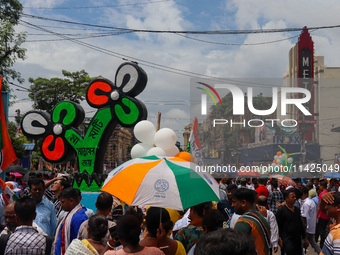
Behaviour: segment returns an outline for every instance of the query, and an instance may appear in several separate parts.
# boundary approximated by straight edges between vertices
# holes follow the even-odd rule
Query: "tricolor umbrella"
[[[133,159],[121,165],[110,172],[101,190],[110,193],[131,206],[136,206],[140,205],[158,207],[169,208],[177,210],[182,210],[201,203],[209,201],[219,201],[219,186],[215,179],[208,173],[201,171],[196,171],[199,167],[195,164],[176,157],[167,157],[161,158],[154,156]]]

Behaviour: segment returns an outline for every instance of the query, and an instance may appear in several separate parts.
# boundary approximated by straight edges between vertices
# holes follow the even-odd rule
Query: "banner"
[[[10,202],[18,200],[18,198],[17,196],[5,182],[0,178],[0,186],[3,192],[2,194],[5,204],[6,207]]]
[[[196,117],[195,117],[193,122],[192,131],[191,129],[190,137],[188,143],[187,149],[186,151],[191,153],[191,154],[194,158],[194,163],[195,163],[201,166],[203,163],[201,155],[201,148],[198,136],[198,121]]]
[[[0,168],[1,172],[7,168],[10,164],[16,160],[16,156],[13,148],[11,142],[8,132],[7,127],[2,97],[0,97],[0,119],[1,123],[0,142],[0,151],[1,149],[0,158]],[[0,91],[1,89],[2,79],[2,75],[0,78]]]

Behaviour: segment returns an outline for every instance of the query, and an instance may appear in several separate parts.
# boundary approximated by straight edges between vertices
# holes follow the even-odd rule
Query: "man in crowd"
[[[264,178],[260,178],[258,179],[258,183],[259,187],[256,190],[258,196],[262,195],[266,197],[267,199],[269,195],[269,192],[266,186],[265,187],[266,183],[266,179]]]
[[[17,200],[14,207],[16,217],[16,221],[18,225],[13,234],[9,238],[7,242],[6,249],[4,254],[9,255],[26,254],[39,255],[50,254],[52,241],[50,237],[46,237],[41,234],[32,226],[33,220],[36,214],[36,202],[32,199],[27,197]]]
[[[315,190],[312,182],[307,182],[306,186],[308,190],[308,195],[311,199],[315,197],[316,196],[317,196],[316,188]]]
[[[278,209],[278,203],[281,204],[284,202],[283,194],[278,189],[278,181],[274,178],[272,178],[270,182],[272,192],[269,194],[267,202],[270,210],[275,214],[277,213]]]
[[[61,204],[61,203],[58,197],[64,189],[71,187],[71,185],[67,178],[65,177],[56,177],[49,181],[48,181],[45,183],[46,187],[51,186],[50,190],[46,188],[45,192],[45,196],[53,203],[56,211],[56,215],[58,219],[61,211],[62,211]]]
[[[17,224],[15,212],[14,207],[15,206],[15,202],[10,202],[5,209],[5,214],[4,214],[6,225],[5,229],[1,232],[1,235],[6,234],[10,234],[14,232],[17,226]]]
[[[95,205],[97,209],[96,214],[100,214],[105,216],[106,217],[110,212],[112,207],[113,201],[112,195],[106,192],[103,192],[99,194],[96,202]],[[83,239],[87,239],[88,237],[88,230],[87,232],[88,224],[88,219],[81,224],[78,234],[78,239],[82,240]],[[110,234],[109,229],[115,226],[117,224],[111,221],[108,221],[108,231],[106,236],[102,240],[102,244],[105,246],[110,237]]]
[[[313,178],[315,179],[312,179],[313,184],[313,188],[316,189],[319,187],[320,183],[318,178]]]
[[[195,255],[211,255],[222,254],[245,255],[254,255],[258,254],[255,249],[254,245],[249,235],[238,231],[232,230],[234,229],[220,229],[209,234],[203,237],[197,244],[195,251]]]
[[[244,178],[243,177],[240,181],[240,185],[239,183],[238,188],[247,188],[247,180]]]
[[[249,189],[241,188],[232,193],[232,205],[234,208],[235,212],[241,216],[236,223],[234,228],[235,230],[244,232],[253,238],[255,247],[259,255],[268,255],[270,248],[270,227],[267,221],[256,209],[255,203],[256,193],[255,191]]]
[[[301,200],[303,201],[301,208],[301,214],[304,224],[308,241],[318,255],[321,251],[320,247],[316,244],[315,239],[316,219],[316,210],[317,210],[316,206],[314,202],[309,196],[309,192],[307,187],[302,187],[300,190],[302,194]]]
[[[36,178],[29,181],[30,194],[36,204],[36,212],[37,214],[34,221],[45,233],[51,237],[53,237],[56,226],[56,214],[54,205],[49,201],[47,199],[43,198],[45,188],[43,179],[38,178]]]
[[[14,210],[15,205],[15,201],[9,203],[5,209],[5,215],[6,226],[2,232],[1,231],[0,236],[11,234],[13,233],[18,225],[16,218],[15,209]],[[33,221],[32,225],[38,232],[39,233],[45,236],[48,235],[34,222]]]
[[[213,210],[204,215],[202,222],[203,227],[204,231],[204,234],[207,235],[207,234],[217,230],[223,228],[224,222],[224,217],[219,210]],[[194,255],[196,246],[196,243],[189,251],[187,254],[188,255]]]
[[[320,205],[320,210],[325,213],[330,217],[335,219],[335,222],[332,228],[325,241],[321,252],[320,255],[327,255],[340,254],[340,193],[338,192],[329,192],[331,193],[326,193],[321,196]]]
[[[59,198],[61,202],[62,209],[68,213],[66,217],[60,222],[56,230],[55,239],[54,238],[55,255],[64,255],[69,245],[73,239],[77,238],[78,233],[80,226],[84,221],[88,220],[88,216],[86,214],[87,209],[80,204],[81,198],[79,194],[79,190],[72,188],[67,188],[60,194]]]
[[[299,208],[295,207],[294,205],[296,201],[296,194],[294,188],[289,188],[283,192],[285,202],[283,206],[279,208],[276,214],[276,217],[279,229],[279,234],[280,238],[279,240],[279,244],[287,255],[291,255],[302,254],[302,247],[301,238],[305,239],[305,242],[308,244],[305,233],[305,229],[303,225]]]
[[[271,247],[269,248],[274,249],[273,250],[275,254],[278,250],[278,244],[279,236],[278,227],[275,215],[274,214],[272,211],[266,209],[267,205],[267,198],[264,196],[259,196],[257,200],[257,208],[260,213],[265,217],[268,222],[270,227],[271,239]],[[272,254],[272,253],[273,252],[269,253]]]
[[[229,218],[228,225],[231,228],[233,228],[238,218],[237,216],[234,218],[235,222],[234,221],[232,225],[232,222],[233,216],[235,212],[234,213],[234,208],[232,206],[232,195],[231,195],[236,189],[237,191],[237,185],[235,184],[229,184],[227,188],[227,192],[228,202],[229,204],[226,205],[228,209]]]
[[[321,181],[320,184],[320,189],[321,193],[319,195],[319,205],[317,210],[317,214],[318,218],[317,228],[319,232],[320,240],[320,248],[322,249],[324,242],[328,234],[327,227],[329,223],[330,218],[323,212],[321,211],[320,204],[321,199],[322,195],[323,195],[328,192],[327,187],[327,181]]]

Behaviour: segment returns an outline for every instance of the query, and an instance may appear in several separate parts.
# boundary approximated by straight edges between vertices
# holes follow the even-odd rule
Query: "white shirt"
[[[266,186],[270,194],[271,192],[272,194],[272,188],[270,184]]]
[[[174,226],[172,231],[177,231],[189,225],[190,221],[188,217],[189,217],[190,212],[190,208],[189,208],[182,218],[177,221]],[[171,232],[171,238],[174,238],[173,234]]]
[[[267,216],[266,218],[270,226],[271,238],[271,248],[276,247],[278,247],[279,234],[278,227],[277,223],[276,218],[273,212],[269,210],[267,210]]]
[[[234,227],[236,223],[239,218],[240,216],[241,218],[241,215],[234,213],[231,219],[230,224],[230,228],[234,229]]]
[[[250,183],[252,184],[246,184],[246,186],[248,189],[255,190],[254,184]]]
[[[307,197],[301,207],[301,216],[306,218],[307,224],[306,232],[310,234],[315,234],[316,224],[316,216],[317,210],[316,205],[312,199],[308,197]]]

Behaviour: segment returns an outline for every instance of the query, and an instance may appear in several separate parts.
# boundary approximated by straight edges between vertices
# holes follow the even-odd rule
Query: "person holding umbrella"
[[[167,234],[171,231],[173,224],[170,218],[170,216],[167,210],[163,208],[154,207],[150,207],[147,212],[145,219],[145,224],[146,228],[145,231],[147,235],[144,239],[140,241],[140,245],[150,247],[158,247],[167,255],[185,255],[186,253],[183,244],[168,237],[167,238]],[[161,231],[160,233],[159,228]]]

